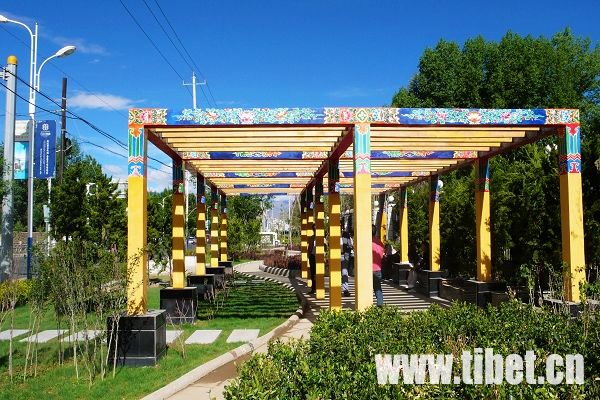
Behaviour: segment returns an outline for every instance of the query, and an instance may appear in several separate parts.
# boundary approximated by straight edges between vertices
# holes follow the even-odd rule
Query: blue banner
[[[27,179],[28,175],[28,164],[29,158],[28,154],[29,143],[25,141],[15,141],[14,144],[14,179],[21,180]]]
[[[56,158],[56,121],[49,120],[45,121],[40,121],[36,123],[34,135],[34,178],[42,178],[42,179],[54,177]]]

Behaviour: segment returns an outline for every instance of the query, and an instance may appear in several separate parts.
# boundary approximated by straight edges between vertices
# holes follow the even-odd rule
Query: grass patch
[[[243,283],[219,293],[216,300],[210,303],[202,302],[199,306],[199,319],[193,324],[184,324],[175,328],[184,330],[183,339],[187,338],[195,329],[219,329],[223,331],[215,342],[209,345],[185,345],[185,359],[178,340],[173,344],[157,366],[153,367],[119,367],[114,378],[110,373],[103,381],[98,377],[90,386],[84,370],[80,367],[80,373],[84,373],[83,378],[76,380],[73,362],[70,358],[62,365],[58,365],[59,344],[56,340],[39,345],[38,376],[23,380],[23,366],[26,343],[13,342],[16,377],[11,384],[8,373],[8,341],[0,341],[0,399],[54,399],[104,398],[135,399],[156,390],[194,368],[228,351],[241,345],[241,343],[226,343],[227,338],[233,329],[259,329],[262,336],[288,318],[299,307],[294,293],[272,282],[253,283],[251,278],[238,277]],[[29,306],[21,306],[15,312],[15,328],[27,329],[29,322]],[[40,329],[52,329],[56,327],[56,319],[52,310],[47,310],[44,314]],[[149,308],[159,308],[159,288],[149,288]],[[5,322],[2,329],[8,329]],[[171,325],[166,329],[174,329]]]

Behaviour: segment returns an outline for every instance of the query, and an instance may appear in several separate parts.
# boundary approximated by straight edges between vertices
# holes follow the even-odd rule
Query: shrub
[[[316,321],[309,340],[288,343],[272,342],[267,354],[255,356],[242,367],[239,376],[225,391],[226,399],[400,399],[428,399],[447,398],[474,399],[489,398],[500,399],[559,398],[563,399],[596,398],[600,395],[600,385],[597,380],[600,370],[600,320],[584,316],[574,319],[513,301],[498,308],[479,309],[472,305],[456,303],[450,308],[444,310],[434,305],[430,310],[407,315],[394,307],[372,308],[364,312],[323,312]],[[545,375],[545,359],[548,354],[583,354],[585,361],[585,384],[577,386],[551,385],[456,385],[378,385],[374,358],[375,354],[410,354],[415,353],[454,354],[453,375],[459,375],[460,354],[465,350],[472,350],[477,347],[492,347],[495,353],[524,355],[527,350],[532,350],[537,354],[536,375]]]
[[[26,303],[29,299],[31,295],[33,284],[33,280],[8,280],[0,283],[0,305],[7,305],[12,299],[16,299],[16,305],[21,305]]]
[[[279,251],[274,251],[274,252],[267,254],[263,257],[263,262],[265,266],[271,267],[287,269],[300,269],[301,261],[300,255],[288,256],[286,257],[283,252]]]

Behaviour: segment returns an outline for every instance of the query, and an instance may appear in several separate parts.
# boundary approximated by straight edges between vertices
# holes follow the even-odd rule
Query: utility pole
[[[185,209],[184,230],[186,238],[186,244],[187,242],[187,223],[189,208],[189,184],[190,174],[188,170],[184,168],[184,187],[185,205]],[[194,70],[192,73],[192,83],[187,83],[183,82],[183,86],[192,86],[192,101],[193,109],[197,108],[196,86],[206,84],[206,79],[202,82],[197,82],[196,76]]]
[[[17,57],[13,56],[9,56],[7,62],[7,67],[3,70],[2,78],[7,81],[4,142],[4,156],[3,181],[6,192],[2,206],[1,252],[0,259],[0,282],[6,279],[12,274],[13,256],[13,232],[14,228],[13,209],[13,196],[12,189],[14,169],[14,146],[16,98]]]
[[[62,89],[61,112],[61,128],[60,151],[60,160],[59,179],[60,183],[62,183],[64,171],[65,157],[65,145],[66,123],[67,89],[67,78],[63,76],[62,85]]]

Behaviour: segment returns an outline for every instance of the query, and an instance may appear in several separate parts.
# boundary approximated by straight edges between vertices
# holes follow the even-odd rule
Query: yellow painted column
[[[228,222],[227,218],[227,214],[226,195],[222,194],[221,197],[221,221],[219,241],[220,245],[220,261],[228,261],[227,246],[227,226]]]
[[[196,275],[204,275],[206,271],[206,205],[205,184],[204,177],[198,173],[197,180],[197,216],[196,239]]]
[[[129,123],[128,130],[128,206],[127,214],[128,218],[127,253],[127,315],[141,315],[147,311],[148,261],[146,249],[147,243],[147,180],[146,176],[147,156],[147,139],[142,125]]]
[[[313,232],[312,227],[315,221],[314,216],[313,188],[312,187],[307,190],[307,230],[306,228],[307,236],[307,242],[313,239],[312,238]],[[310,266],[308,265],[309,268],[307,280],[307,287],[312,287],[312,280],[310,272]],[[308,250],[308,243],[307,244],[307,252]]]
[[[307,219],[306,202],[306,198],[304,193],[300,194],[301,216],[301,275],[302,279],[307,279],[309,274],[308,257],[307,250],[308,250],[307,227]]]
[[[218,267],[219,257],[219,225],[218,204],[218,200],[217,187],[211,186],[211,197],[212,202],[211,207],[211,261],[210,263],[211,267]]]
[[[371,190],[370,135],[370,125],[366,123],[355,124],[353,141],[354,151],[354,183],[353,187],[354,199],[354,238],[355,260],[355,310],[362,310],[370,307],[373,303],[372,240]]]
[[[561,227],[562,245],[562,258],[565,265],[564,282],[565,299],[569,301],[580,302],[581,298],[580,291],[580,285],[585,282],[585,264],[582,195],[580,128],[580,124],[571,124],[566,126],[565,131],[559,135],[559,162],[560,184]]]
[[[324,205],[322,200],[323,188],[322,178],[317,180],[315,187],[315,216],[316,238],[315,242],[316,246],[316,299],[325,299],[325,287],[324,283],[325,275],[325,242],[324,219]]]
[[[181,160],[173,160],[173,176],[172,215],[172,288],[185,288],[185,259],[184,248],[185,244],[184,221],[185,214],[184,205],[184,196],[183,168]]]
[[[342,279],[341,272],[341,232],[340,209],[339,176],[339,160],[329,160],[328,177],[328,206],[329,228],[329,275],[330,279],[329,283],[330,305],[330,309],[335,310],[341,310],[342,302],[341,297],[342,293],[341,288]]]
[[[477,273],[477,281],[489,282],[492,280],[491,239],[490,199],[489,188],[489,159],[478,159],[475,165],[477,176],[476,184],[475,201],[476,205],[475,209],[476,213],[476,231],[477,251],[476,255]]]
[[[408,237],[408,191],[406,187],[400,188],[399,221],[400,247],[400,262],[409,262],[408,249],[409,246]]]
[[[440,255],[440,229],[439,200],[441,185],[438,175],[432,175],[430,178],[430,188],[429,211],[429,236],[430,240],[429,247],[429,263],[431,271],[439,271],[441,262]]]

